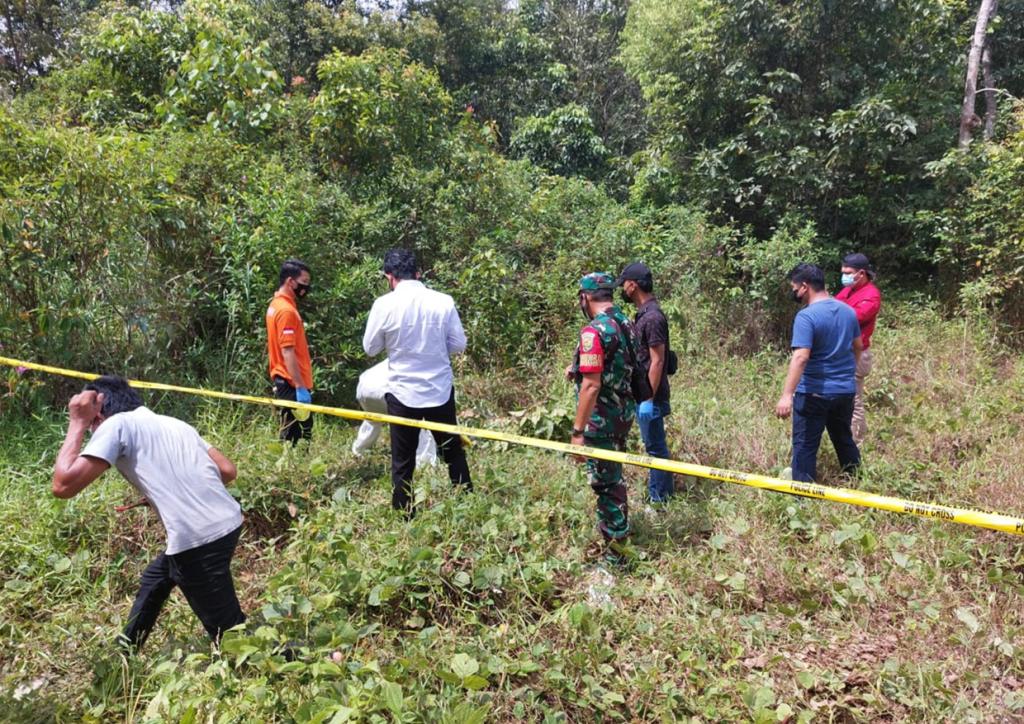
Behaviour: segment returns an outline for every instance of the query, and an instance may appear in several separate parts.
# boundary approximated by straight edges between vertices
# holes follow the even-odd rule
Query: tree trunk
[[[987,39],[983,50],[981,63],[985,102],[986,109],[985,114],[983,137],[987,142],[994,136],[997,113],[997,96],[992,71],[992,55],[991,42]]]
[[[15,21],[12,15],[12,3],[6,0],[3,4],[5,28],[8,36],[8,40],[13,58],[14,70],[19,86],[24,81],[23,72],[23,64],[21,54],[18,43],[17,31]]]
[[[975,104],[977,89],[977,78],[983,50],[986,44],[986,35],[989,22],[994,13],[998,0],[981,0],[979,11],[969,53],[963,103],[961,114],[958,145],[962,149],[968,146],[972,138],[972,130],[981,123],[975,112]]]

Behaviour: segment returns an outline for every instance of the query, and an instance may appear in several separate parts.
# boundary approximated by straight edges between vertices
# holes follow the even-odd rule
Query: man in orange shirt
[[[269,372],[274,386],[274,398],[305,403],[312,403],[311,393],[313,382],[311,361],[303,324],[297,308],[298,300],[304,298],[311,288],[311,275],[307,265],[296,259],[289,259],[282,264],[279,276],[279,287],[270,303],[266,317],[268,340]],[[280,439],[291,441],[293,446],[301,439],[311,440],[312,417],[307,415],[302,419],[303,415],[295,416],[291,408],[280,408],[281,422]]]

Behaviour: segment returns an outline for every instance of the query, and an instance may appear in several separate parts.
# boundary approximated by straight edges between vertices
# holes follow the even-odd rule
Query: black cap
[[[842,261],[842,265],[857,270],[864,270],[868,273],[869,277],[874,277],[874,269],[868,257],[862,253],[850,253],[843,257]]]
[[[651,271],[647,265],[642,262],[635,262],[626,266],[615,281],[615,286],[621,286],[626,280],[636,281],[647,280],[652,281],[653,279]]]

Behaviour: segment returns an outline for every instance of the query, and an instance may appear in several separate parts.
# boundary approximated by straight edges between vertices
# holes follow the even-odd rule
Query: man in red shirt
[[[860,325],[863,350],[855,371],[856,387],[852,425],[853,438],[859,447],[867,433],[867,428],[864,404],[864,382],[871,370],[873,363],[870,348],[871,336],[874,330],[882,299],[880,292],[873,283],[875,272],[867,256],[860,253],[850,253],[843,258],[841,268],[843,289],[834,297],[850,306],[855,312]]]
[[[279,287],[270,303],[266,317],[268,340],[269,372],[274,386],[275,398],[311,404],[311,392],[313,384],[311,361],[303,323],[298,311],[298,300],[304,298],[311,288],[311,275],[307,265],[297,259],[289,259],[282,264],[279,276]],[[279,408],[281,415],[281,439],[291,441],[294,447],[300,439],[311,440],[312,418],[307,414],[294,414],[291,408]]]

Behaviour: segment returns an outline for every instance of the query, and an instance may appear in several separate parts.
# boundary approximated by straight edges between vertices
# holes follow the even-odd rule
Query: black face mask
[[[311,284],[303,284],[296,282],[295,291],[296,297],[301,298],[305,297],[311,290]]]
[[[624,303],[629,304],[633,303],[631,299],[623,287],[620,293],[621,298]]]
[[[796,303],[802,303],[802,298],[799,294],[798,289],[793,289],[795,290],[791,290],[791,296],[792,300]]]

